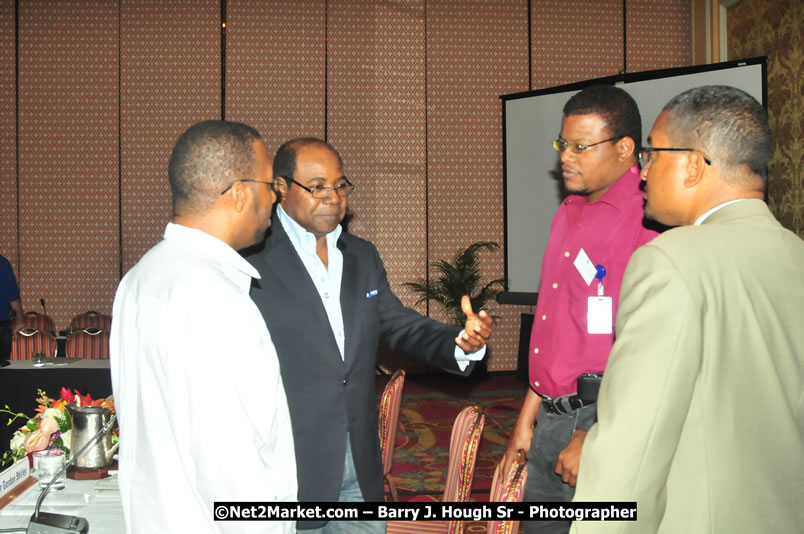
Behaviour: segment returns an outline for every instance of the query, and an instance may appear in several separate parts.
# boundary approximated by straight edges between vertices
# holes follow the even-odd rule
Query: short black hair
[[[343,162],[341,157],[337,150],[325,141],[314,137],[299,137],[287,141],[280,146],[275,155],[273,161],[273,175],[275,178],[280,177],[293,178],[296,168],[297,153],[300,148],[312,145],[318,145],[326,147],[334,153],[338,160],[339,164],[343,169]],[[291,187],[292,182],[288,181],[287,188]]]
[[[214,204],[222,191],[236,180],[252,177],[256,163],[253,142],[261,139],[259,132],[252,127],[241,123],[221,120],[208,120],[193,125],[181,134],[174,147],[169,161],[168,174],[171,187],[174,215],[186,213],[205,214]]]
[[[757,100],[747,93],[734,87],[719,85],[711,85],[690,89],[673,98],[663,107],[663,112],[667,112],[668,135],[674,143],[699,150],[716,165],[722,165],[727,169],[734,169],[739,176],[741,166],[763,181],[767,182],[767,169],[772,150],[772,136],[767,113]]]
[[[639,153],[642,145],[642,123],[639,109],[634,99],[624,90],[611,85],[594,85],[585,88],[571,97],[564,106],[563,111],[564,116],[595,114],[601,116],[608,127],[610,137],[630,137],[635,142],[635,155]]]

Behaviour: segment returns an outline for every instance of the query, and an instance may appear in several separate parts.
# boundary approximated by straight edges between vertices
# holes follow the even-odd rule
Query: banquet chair
[[[450,442],[449,461],[446,485],[440,501],[444,502],[467,502],[469,499],[479,444],[485,422],[485,414],[480,406],[470,406],[463,409],[456,418],[453,427]],[[451,521],[388,521],[387,528],[387,534],[463,534],[465,527],[465,520],[453,520]]]
[[[503,472],[502,467],[504,459],[497,465],[493,476],[489,499],[490,502],[521,502],[524,496],[524,488],[528,470],[524,449],[519,449],[517,457],[506,476]],[[489,520],[487,527],[487,534],[517,534],[520,522],[510,518],[502,520]]]
[[[11,360],[28,360],[32,359],[32,354],[38,352],[44,353],[47,357],[54,356],[57,346],[56,338],[49,332],[34,328],[24,327],[14,334],[12,341]]]
[[[48,316],[35,311],[29,311],[24,313],[23,319],[24,321],[24,327],[36,329],[41,331],[45,331],[55,335],[55,324],[51,317]]]
[[[401,400],[405,379],[405,371],[401,369],[395,372],[385,387],[380,399],[378,417],[378,425],[383,467],[384,478],[390,490],[393,501],[398,501],[397,491],[390,474],[393,464],[393,459],[399,424],[399,419]]]
[[[65,348],[67,357],[72,358],[95,359],[109,359],[109,331],[91,327],[80,330],[74,330],[67,339]]]
[[[109,331],[112,319],[111,316],[94,311],[87,311],[87,312],[74,316],[71,320],[70,327],[75,330],[79,330],[91,327]]]

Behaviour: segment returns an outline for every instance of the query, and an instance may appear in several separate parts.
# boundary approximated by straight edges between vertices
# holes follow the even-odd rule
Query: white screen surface
[[[559,135],[563,106],[570,97],[581,89],[581,84],[573,84],[564,91],[562,87],[514,95],[503,96],[503,110],[505,165],[505,250],[506,276],[509,281],[508,291],[512,293],[537,293],[539,288],[541,260],[547,245],[552,219],[561,201],[559,158],[551,143]],[[670,99],[688,89],[704,85],[730,85],[744,90],[763,104],[765,59],[761,58],[697,68],[674,69],[635,74],[587,82],[582,85],[604,82],[612,83],[629,92],[639,105],[643,126],[643,145],[660,110]]]

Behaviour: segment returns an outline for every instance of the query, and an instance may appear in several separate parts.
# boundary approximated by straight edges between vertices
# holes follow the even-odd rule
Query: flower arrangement
[[[114,406],[112,397],[101,399],[93,399],[89,394],[83,395],[76,390],[71,391],[62,387],[58,400],[48,397],[45,391],[37,389],[37,399],[38,405],[35,417],[30,417],[25,414],[11,411],[7,404],[0,412],[10,415],[7,425],[18,419],[28,420],[26,424],[15,431],[10,442],[10,450],[6,451],[0,460],[0,467],[8,465],[34,452],[50,448],[57,448],[62,449],[69,459],[70,449],[70,436],[72,425],[71,419],[66,409],[68,405],[74,405],[78,407],[87,407],[91,406],[108,408],[114,413]]]

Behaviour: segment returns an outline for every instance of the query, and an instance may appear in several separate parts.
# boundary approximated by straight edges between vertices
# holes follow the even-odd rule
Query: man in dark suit
[[[311,137],[290,140],[280,147],[274,159],[274,178],[279,182],[279,201],[270,234],[261,249],[246,256],[263,277],[252,289],[252,297],[265,318],[279,356],[282,376],[287,392],[296,450],[300,501],[384,501],[383,480],[378,434],[375,383],[376,351],[380,342],[392,349],[421,359],[429,364],[456,372],[469,373],[470,359],[481,359],[493,327],[491,317],[482,310],[476,315],[464,296],[464,312],[468,315],[464,331],[433,321],[402,305],[391,290],[382,261],[372,243],[340,231],[353,185],[344,175],[341,156],[326,142]],[[327,532],[384,532],[384,522],[355,523],[311,521],[298,523],[300,529],[322,528]]]

